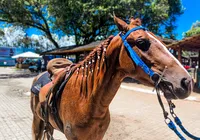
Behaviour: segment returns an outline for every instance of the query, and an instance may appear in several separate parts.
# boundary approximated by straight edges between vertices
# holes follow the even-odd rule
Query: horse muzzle
[[[188,97],[191,93],[193,89],[194,83],[192,79],[190,78],[191,79],[187,78],[183,78],[180,83],[180,87],[178,88],[173,89],[175,90],[175,95],[180,99],[184,99]]]
[[[170,100],[173,99],[184,99],[188,97],[191,93],[193,88],[193,80],[191,79],[184,78],[180,81],[180,85],[178,86],[175,85],[168,81],[162,80],[159,85],[159,87],[162,91],[164,94],[165,98]]]

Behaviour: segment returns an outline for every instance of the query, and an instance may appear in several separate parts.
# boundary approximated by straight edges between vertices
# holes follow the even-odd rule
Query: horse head
[[[168,100],[175,99],[183,99],[189,96],[192,90],[192,79],[188,73],[172,54],[167,50],[166,46],[151,33],[141,26],[141,20],[130,18],[130,25],[118,18],[114,17],[115,22],[121,32],[118,36],[111,36],[97,47],[81,62],[74,66],[70,64],[70,68],[64,68],[55,79],[59,79],[53,81],[54,85],[51,88],[51,83],[41,88],[39,97],[31,93],[31,101],[32,111],[34,112],[33,129],[33,138],[37,139],[41,137],[43,130],[44,123],[42,119],[43,113],[39,108],[42,106],[41,99],[46,99],[46,97],[50,99],[52,107],[51,113],[44,115],[47,120],[45,122],[51,124],[50,131],[53,132],[52,127],[59,129],[66,134],[67,139],[75,139],[88,140],[92,139],[99,140],[103,139],[103,137],[109,125],[110,120],[109,105],[116,94],[122,80],[126,77],[132,77],[144,83],[155,87],[163,91],[165,96]],[[66,60],[62,64],[61,60],[57,63],[52,61],[50,64],[55,64],[60,67]],[[56,73],[54,68],[52,68],[51,74]],[[48,100],[44,102],[46,107],[49,101]],[[39,77],[33,82],[37,84]],[[54,93],[46,95],[50,90]],[[44,90],[46,94],[41,93]],[[48,127],[44,132],[49,129]]]
[[[189,96],[192,90],[193,81],[191,77],[178,60],[169,52],[164,44],[152,33],[147,30],[141,26],[141,20],[132,18],[130,20],[130,24],[128,24],[122,20],[115,16],[114,15],[114,20],[119,30],[121,31],[120,35],[121,37],[118,42],[119,46],[121,46],[120,50],[119,61],[119,65],[120,71],[126,72],[126,76],[131,77],[138,80],[144,84],[155,86],[159,79],[162,74],[162,80],[158,83],[159,88],[164,92],[164,96],[168,99],[183,99]],[[155,77],[146,73],[145,73],[144,69],[139,66],[131,59],[130,54],[125,46],[125,42],[129,44],[129,45],[150,70],[157,75]],[[124,35],[126,37],[123,39]]]

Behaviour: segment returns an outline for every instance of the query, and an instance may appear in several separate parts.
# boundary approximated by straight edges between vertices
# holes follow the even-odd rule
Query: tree
[[[33,48],[39,52],[53,49],[55,48],[53,44],[46,36],[42,35],[37,35],[27,36],[27,35],[22,27],[18,26],[9,26],[11,27],[7,27],[0,29],[0,46],[13,47],[18,47]],[[58,42],[58,45],[62,47],[65,46],[75,45],[75,42],[73,37],[72,36],[68,37],[69,36],[63,36],[59,39],[58,35],[56,34],[52,34],[53,39],[57,42]]]
[[[198,34],[200,34],[200,21],[196,21],[196,22],[192,24],[191,29],[184,33],[183,34],[184,37],[188,37]]]
[[[25,36],[26,33],[24,31],[22,27],[16,26],[9,26],[11,27],[6,27],[1,30],[0,32],[1,32],[0,38],[1,42],[0,40],[0,46],[15,47],[17,47],[21,45],[21,41]]]
[[[0,0],[0,21],[16,25],[24,26],[25,27],[33,27],[40,30],[40,31],[44,32],[44,33],[49,40],[53,43],[56,48],[59,48],[59,46],[57,42],[53,39],[52,34],[51,26],[53,26],[54,18],[49,15],[47,6],[48,4],[48,0],[39,0],[41,1],[35,0]]]
[[[50,50],[54,48],[53,45],[45,36],[41,35],[32,35],[30,38],[32,46],[36,48],[38,50],[43,51]],[[54,34],[52,34],[53,37],[56,42],[58,42],[58,43],[60,47],[64,47],[72,45],[75,45],[75,41],[73,37],[72,36],[68,37],[66,34],[66,36],[62,36],[59,40],[58,35]]]
[[[76,43],[79,44],[86,44],[98,39],[99,38],[103,39],[116,31],[112,17],[112,13],[115,12],[116,15],[126,20],[127,20],[132,16],[141,18],[144,26],[150,28],[148,29],[152,31],[158,35],[162,35],[165,34],[165,37],[171,38],[175,38],[173,31],[176,27],[175,25],[176,17],[182,14],[184,9],[183,8],[180,0],[119,0],[106,0],[102,1],[96,0],[61,0],[63,1],[57,0],[49,0],[50,5],[49,6],[50,13],[56,18],[56,23],[57,27],[61,28],[66,34],[71,35],[75,35]]]
[[[99,39],[103,39],[112,34],[116,33],[116,27],[114,24],[112,17],[113,11],[118,16],[128,21],[131,15],[132,16],[141,18],[143,21],[143,25],[158,35],[163,35],[169,38],[174,38],[173,31],[176,26],[175,25],[176,17],[182,14],[183,8],[180,0],[113,0],[105,0],[103,1],[97,0],[34,0],[0,0],[0,21],[8,23],[25,27],[33,27],[38,29],[42,31],[47,38],[53,43],[56,48],[60,47],[59,46],[58,42],[53,38],[53,34],[60,32],[63,36],[66,35],[70,36],[75,34],[75,41],[77,45],[82,44],[87,44],[91,42]]]
[[[0,36],[4,36],[4,32],[1,28],[0,31]]]

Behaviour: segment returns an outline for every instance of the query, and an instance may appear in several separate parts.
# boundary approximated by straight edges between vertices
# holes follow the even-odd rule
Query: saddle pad
[[[31,88],[31,92],[38,96],[41,88],[47,84],[51,82],[51,80],[49,76],[49,74],[50,73],[46,72],[40,77],[39,78],[36,82],[35,82]]]

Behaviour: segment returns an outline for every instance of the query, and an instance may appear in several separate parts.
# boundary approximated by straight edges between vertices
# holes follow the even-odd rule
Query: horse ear
[[[137,18],[135,20],[132,16],[130,19],[130,23],[133,25],[135,25],[140,26],[142,23],[141,19]]]
[[[114,15],[114,21],[120,31],[125,31],[125,32],[129,30],[128,28],[128,24],[119,18]]]
[[[134,17],[132,15],[129,20],[130,22],[130,23],[134,21]]]
[[[137,25],[139,26],[143,24],[142,23],[141,19],[137,18],[135,20]]]

